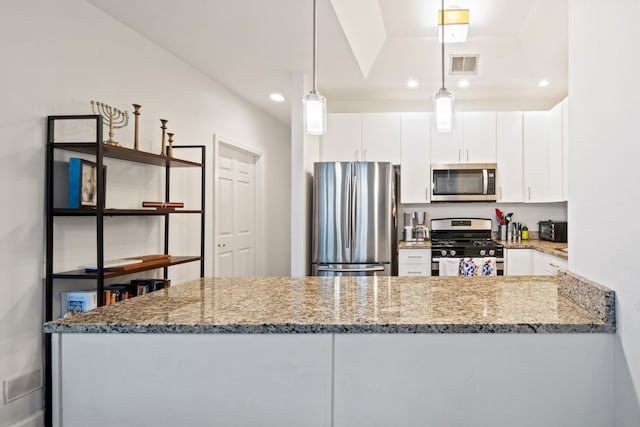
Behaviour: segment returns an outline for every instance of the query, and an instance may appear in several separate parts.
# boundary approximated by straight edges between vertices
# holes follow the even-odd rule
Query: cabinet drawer
[[[431,276],[431,265],[413,264],[399,264],[398,273],[399,276]]]
[[[426,264],[431,265],[431,249],[399,249],[398,264]]]

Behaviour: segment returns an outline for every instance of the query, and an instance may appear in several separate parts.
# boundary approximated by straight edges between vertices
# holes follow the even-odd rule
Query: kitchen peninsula
[[[556,277],[432,278],[369,277],[321,278],[217,278],[199,279],[73,317],[44,324],[53,341],[54,425],[67,427],[85,425],[90,418],[92,426],[129,425],[260,425],[296,426],[423,425],[426,419],[434,425],[493,425],[603,426],[610,374],[612,333],[615,329],[613,291],[565,271]]]

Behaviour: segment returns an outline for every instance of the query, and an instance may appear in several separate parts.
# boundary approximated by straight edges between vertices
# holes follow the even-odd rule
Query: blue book
[[[81,187],[82,159],[78,158],[69,158],[69,168],[68,191],[68,208],[80,208]]]
[[[61,314],[63,315],[68,312],[79,313],[91,310],[97,307],[97,290],[89,290],[87,291],[83,291],[61,292]]]

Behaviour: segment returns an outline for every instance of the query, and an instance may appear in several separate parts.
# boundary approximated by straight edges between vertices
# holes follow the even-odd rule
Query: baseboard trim
[[[35,414],[28,417],[8,427],[44,427],[44,411],[40,411]]]

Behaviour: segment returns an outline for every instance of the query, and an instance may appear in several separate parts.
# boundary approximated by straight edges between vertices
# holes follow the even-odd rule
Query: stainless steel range
[[[431,220],[432,258],[432,276],[440,276],[440,258],[473,258],[496,257],[496,275],[504,275],[504,246],[492,240],[491,235],[492,226],[491,219],[479,218],[445,218]]]

